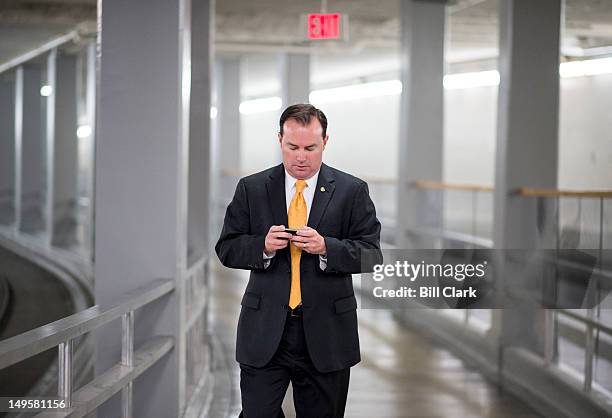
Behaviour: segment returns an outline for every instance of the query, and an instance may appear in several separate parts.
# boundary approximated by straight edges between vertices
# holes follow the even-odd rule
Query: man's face
[[[320,168],[322,161],[322,155],[329,137],[322,138],[322,128],[320,122],[314,117],[307,126],[302,126],[296,121],[292,119],[287,120],[283,126],[283,135],[279,135],[279,140],[283,157],[283,163],[285,168],[290,175],[297,179],[307,179],[313,176]]]

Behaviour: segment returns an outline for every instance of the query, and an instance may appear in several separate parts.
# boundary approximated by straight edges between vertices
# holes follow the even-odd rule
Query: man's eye
[[[298,147],[291,146],[290,149],[292,150],[296,150],[297,148]]]
[[[314,149],[314,147],[307,147],[306,150],[309,151],[313,151]]]

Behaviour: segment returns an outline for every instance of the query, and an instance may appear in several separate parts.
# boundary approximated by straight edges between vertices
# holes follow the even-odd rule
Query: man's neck
[[[295,180],[305,180],[307,181],[317,176],[320,172],[321,166],[319,168],[313,175],[307,178],[298,178],[291,175],[284,166],[284,163],[283,166],[285,172],[285,176],[290,179]]]

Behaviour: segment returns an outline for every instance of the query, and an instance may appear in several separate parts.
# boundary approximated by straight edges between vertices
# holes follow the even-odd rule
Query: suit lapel
[[[321,167],[317,183],[307,225],[313,229],[317,229],[323,215],[333,195],[335,188],[334,184],[335,180],[331,171],[324,163]]]
[[[281,164],[274,168],[267,181],[266,186],[274,222],[275,225],[288,225],[288,219],[286,205],[284,171],[283,164]]]

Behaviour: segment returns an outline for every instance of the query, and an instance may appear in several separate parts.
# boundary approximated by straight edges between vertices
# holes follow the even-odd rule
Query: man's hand
[[[324,239],[316,230],[307,226],[302,227],[297,230],[297,235],[293,236],[291,243],[292,242],[298,248],[302,249],[302,250],[312,254],[325,255],[326,253],[326,247]]]
[[[264,252],[268,255],[276,251],[284,248],[288,246],[289,241],[292,237],[292,234],[283,231],[286,229],[283,225],[274,225],[270,227],[270,228],[265,238]]]

